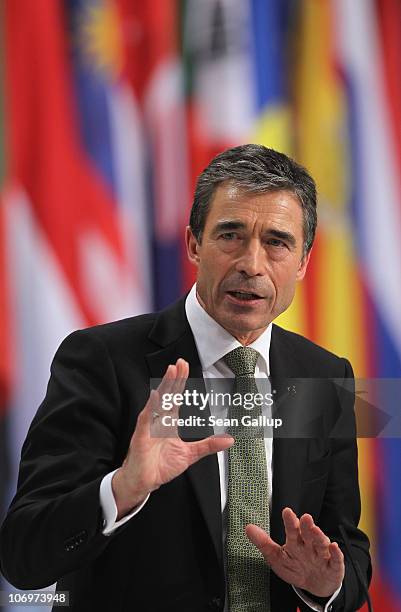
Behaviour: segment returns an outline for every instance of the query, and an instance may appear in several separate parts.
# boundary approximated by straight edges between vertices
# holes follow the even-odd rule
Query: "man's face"
[[[304,277],[310,254],[303,258],[303,218],[301,205],[297,197],[289,191],[277,191],[260,194],[250,194],[229,183],[224,183],[218,187],[213,197],[200,244],[196,240],[188,227],[186,236],[189,258],[197,267],[197,286],[198,296],[205,310],[221,325],[244,344],[250,344],[264,331],[271,321],[288,308],[294,297],[296,282]]]

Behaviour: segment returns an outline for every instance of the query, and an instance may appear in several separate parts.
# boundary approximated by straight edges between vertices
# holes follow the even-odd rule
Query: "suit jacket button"
[[[211,601],[210,602],[210,607],[212,611],[218,612],[223,610],[223,603],[221,598],[219,597],[213,597]]]

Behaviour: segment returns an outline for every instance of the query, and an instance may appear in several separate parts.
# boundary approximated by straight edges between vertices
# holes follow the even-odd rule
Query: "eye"
[[[231,241],[237,238],[238,238],[238,234],[235,232],[226,232],[222,234],[219,237],[227,241]]]
[[[267,242],[268,244],[275,247],[282,248],[287,246],[283,241],[277,238],[271,238],[267,240]]]

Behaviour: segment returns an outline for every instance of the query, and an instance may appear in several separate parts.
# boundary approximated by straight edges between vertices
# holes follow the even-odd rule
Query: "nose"
[[[258,239],[254,238],[245,243],[236,265],[236,270],[250,277],[262,275],[266,272],[266,253],[264,248]]]

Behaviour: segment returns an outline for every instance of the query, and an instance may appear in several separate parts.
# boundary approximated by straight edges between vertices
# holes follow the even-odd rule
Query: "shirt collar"
[[[243,345],[235,338],[207,313],[200,304],[196,295],[196,284],[194,284],[186,299],[185,305],[186,315],[193,334],[203,370],[207,370],[210,366],[214,364],[230,351]],[[269,354],[271,338],[272,324],[270,323],[266,330],[249,346],[259,352],[265,363],[267,373],[269,374]]]

